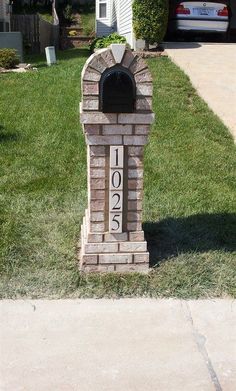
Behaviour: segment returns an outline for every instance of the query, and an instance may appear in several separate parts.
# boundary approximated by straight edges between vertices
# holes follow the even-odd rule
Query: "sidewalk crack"
[[[190,322],[192,327],[194,340],[196,344],[198,349],[202,356],[207,367],[210,377],[215,388],[215,391],[223,391],[220,383],[210,358],[207,351],[205,344],[206,344],[206,338],[203,334],[199,333],[199,332],[194,323],[190,308],[188,302],[186,302],[187,314],[188,319]]]

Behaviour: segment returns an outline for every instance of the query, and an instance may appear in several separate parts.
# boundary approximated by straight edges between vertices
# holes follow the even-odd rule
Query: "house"
[[[99,37],[108,35],[115,32],[125,37],[130,46],[135,49],[140,49],[144,48],[144,41],[140,40],[136,40],[134,35],[132,23],[132,0],[96,0],[96,35]],[[230,29],[232,33],[236,33],[236,0],[228,0],[231,8],[232,15],[230,23]],[[169,0],[170,7],[175,6],[177,0]]]
[[[0,32],[9,32],[10,30],[10,16],[11,6],[9,0],[0,0]]]
[[[132,0],[96,0],[96,34],[98,37],[108,35],[113,32],[117,32],[121,35],[125,37],[127,41],[130,45],[132,49],[137,46],[133,31],[132,22]]]

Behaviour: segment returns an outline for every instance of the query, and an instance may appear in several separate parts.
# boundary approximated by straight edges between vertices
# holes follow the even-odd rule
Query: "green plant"
[[[80,13],[81,23],[81,25],[83,29],[83,35],[88,36],[94,35],[95,33],[95,13],[93,12],[89,13]]]
[[[134,0],[133,5],[133,26],[136,38],[145,40],[145,49],[148,50],[149,48],[149,44],[159,44],[163,39],[166,32],[168,20],[168,0]]]
[[[4,48],[5,49],[0,49],[0,67],[2,67],[7,69],[14,68],[18,63],[19,65],[19,59],[16,51],[17,50]]]
[[[66,21],[70,23],[72,23],[74,19],[73,17],[73,13],[72,6],[69,4],[67,4],[63,11],[63,15]]]
[[[53,22],[53,17],[51,13],[44,12],[40,12],[39,14],[40,18],[47,22],[52,24]]]
[[[116,33],[115,33],[110,34],[110,35],[99,38],[95,38],[92,42],[90,46],[90,50],[93,51],[95,50],[93,49],[105,48],[109,46],[110,44],[115,43],[119,43],[124,44],[126,43],[126,39],[118,34]]]

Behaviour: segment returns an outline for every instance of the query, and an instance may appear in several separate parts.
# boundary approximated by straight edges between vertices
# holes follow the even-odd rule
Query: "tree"
[[[133,26],[135,35],[137,39],[141,39],[145,40],[145,50],[149,50],[149,44],[159,44],[163,39],[167,29],[168,17],[168,10],[169,0],[134,0],[133,5]]]

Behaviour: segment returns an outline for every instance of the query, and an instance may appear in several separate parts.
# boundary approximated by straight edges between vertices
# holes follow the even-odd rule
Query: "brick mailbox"
[[[143,170],[143,149],[147,141],[150,125],[154,119],[152,111],[152,80],[145,61],[123,45],[115,44],[106,49],[99,50],[87,60],[82,73],[82,88],[83,96],[80,117],[87,145],[88,187],[88,205],[82,225],[81,236],[80,268],[86,272],[124,272],[133,271],[144,272],[148,270],[149,264],[149,256],[142,226]]]

